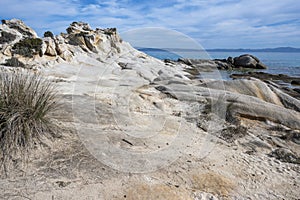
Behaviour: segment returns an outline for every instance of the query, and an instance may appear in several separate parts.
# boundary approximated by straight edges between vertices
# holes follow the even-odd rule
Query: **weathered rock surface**
[[[271,74],[263,72],[246,72],[248,73],[238,74],[233,74],[232,73],[231,78],[237,79],[238,78],[247,78],[252,77],[257,78],[264,81],[267,80],[278,81],[282,81],[288,83],[292,83],[293,81],[295,82],[300,81],[300,78],[298,77],[291,77],[287,75],[283,74]]]
[[[68,34],[62,34],[51,39],[44,39],[41,57],[37,56],[31,59],[23,59],[26,64],[41,67],[36,69],[56,85],[61,96],[62,106],[53,115],[63,128],[63,137],[55,140],[49,148],[37,148],[30,159],[27,167],[10,172],[7,178],[0,172],[0,199],[24,198],[29,199],[81,199],[85,197],[92,199],[280,199],[297,199],[299,195],[299,139],[300,127],[299,100],[291,96],[272,82],[266,82],[253,78],[229,81],[207,80],[192,80],[188,78],[194,68],[192,61],[169,62],[165,63],[136,50],[120,39],[115,29],[101,29],[91,30],[87,23],[75,22],[68,28]],[[208,71],[219,66],[213,61],[199,61],[199,66],[205,64]],[[13,32],[23,38],[22,34],[6,26],[0,27]],[[0,59],[11,58],[1,50]],[[2,70],[13,70],[13,68],[1,66]],[[233,64],[234,59],[227,59],[227,63]]]
[[[22,21],[18,19],[14,19],[10,20],[2,20],[2,26],[6,27],[10,29],[12,29],[16,31],[22,35],[22,36],[32,38],[37,38],[37,35],[35,31],[29,27]]]
[[[235,57],[234,60],[233,65],[237,68],[241,67],[242,68],[260,69],[267,69],[267,68],[263,63],[262,64],[258,58],[252,55],[246,54],[242,55],[238,57]]]
[[[43,54],[50,56],[57,56],[56,46],[55,42],[52,38],[48,37],[43,40],[46,45],[45,46],[45,51],[42,51],[42,55]]]
[[[83,32],[84,33],[89,33],[91,30],[92,32],[92,30],[89,24],[84,22],[73,22],[67,29],[67,33],[70,34],[74,34],[78,33],[79,34]]]
[[[280,149],[277,149],[270,153],[270,156],[276,157],[278,159],[284,162],[287,162],[291,163],[300,164],[300,157],[299,157],[294,153],[288,149],[282,148],[278,148]]]
[[[291,83],[293,85],[300,85],[300,80],[292,80]]]
[[[76,54],[94,54],[95,58],[98,53],[102,57],[120,53],[120,48],[119,46],[122,42],[117,33],[115,28],[92,30],[88,24],[83,22],[73,22],[67,29],[68,34],[61,34],[52,38],[48,37],[42,38],[43,42],[39,56],[35,56],[33,60],[23,59],[22,57],[15,55],[27,65],[35,66],[36,63],[40,63],[44,66],[48,62],[50,58],[44,58],[44,55],[52,57],[51,60],[58,62],[64,61],[71,62]],[[19,20],[13,19],[11,20],[3,20],[3,24],[0,27],[1,34],[0,37],[0,56],[0,63],[4,63],[6,59],[10,58],[13,54],[12,50],[12,46],[17,42],[24,38],[37,38],[37,34],[29,27]]]
[[[263,72],[247,72],[249,73],[239,74],[234,74],[230,75],[231,78],[236,79],[250,79],[251,77],[256,78],[268,83],[274,87],[279,88],[285,92],[283,93],[285,93],[291,96],[300,100],[300,93],[298,92],[299,88],[295,88],[293,89],[288,85],[293,85],[293,83],[300,81],[300,78],[298,77],[291,77],[287,75],[281,74],[271,74]]]
[[[299,108],[299,101],[289,96],[284,97],[280,97],[275,93],[264,83],[258,80],[239,80],[235,81],[228,81],[224,82],[220,81],[215,81],[195,86],[180,84],[169,84],[165,86],[162,85],[156,88],[160,90],[160,91],[171,96],[176,99],[183,101],[195,102],[199,101],[203,101],[203,97],[219,103],[218,114],[222,118],[244,118],[267,121],[268,120],[278,123],[280,123],[294,129],[300,129],[300,114],[297,109],[296,111],[291,107]],[[290,105],[286,108],[281,100],[282,98],[286,98],[292,105]]]
[[[179,61],[174,61],[170,62],[170,60],[165,60],[165,63],[175,64],[176,62],[178,63],[182,63],[188,65],[190,68],[187,70],[191,73],[196,75],[202,73],[200,72],[212,71],[217,69],[222,70],[228,70],[244,68],[255,69],[267,69],[267,66],[262,63],[259,59],[252,55],[246,54],[233,58],[232,57],[228,57],[227,59],[214,59],[210,60],[202,59],[195,59],[181,58],[177,60]]]

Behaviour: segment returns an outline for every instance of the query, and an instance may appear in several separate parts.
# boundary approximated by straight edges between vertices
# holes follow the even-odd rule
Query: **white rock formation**
[[[61,34],[52,38],[43,38],[41,54],[31,58],[18,57],[26,64],[31,66],[55,83],[62,98],[62,107],[56,114],[57,119],[64,128],[64,137],[56,140],[50,150],[38,152],[34,155],[26,175],[13,174],[13,179],[7,178],[0,179],[0,199],[18,198],[17,195],[30,199],[81,199],[85,197],[93,199],[244,199],[295,199],[299,197],[299,166],[280,158],[277,148],[288,148],[284,156],[294,155],[296,163],[299,155],[299,147],[297,143],[299,136],[299,100],[283,93],[277,88],[256,79],[224,82],[213,80],[189,80],[188,66],[183,64],[167,64],[136,50],[128,43],[121,40],[115,29],[100,29],[92,30],[88,24],[74,21],[67,30],[68,34]],[[11,43],[1,46],[0,55],[0,62],[11,57],[9,47],[26,35],[3,23],[0,28],[17,36]],[[231,123],[227,117],[237,118],[237,123]],[[273,158],[268,155],[274,151],[279,158]]]

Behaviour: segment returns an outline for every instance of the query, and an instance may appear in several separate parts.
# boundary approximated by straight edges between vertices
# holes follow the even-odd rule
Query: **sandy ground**
[[[8,177],[2,176],[0,187],[0,199],[90,199],[190,199],[299,199],[300,171],[299,165],[280,161],[267,155],[276,147],[287,145],[293,148],[294,152],[299,152],[299,145],[291,141],[280,140],[277,136],[286,134],[287,130],[272,130],[273,125],[268,123],[243,119],[241,124],[248,129],[238,136],[228,136],[226,140],[220,129],[229,126],[220,119],[214,119],[209,121],[210,130],[205,131],[197,127],[197,123],[189,118],[194,112],[189,102],[181,102],[162,94],[151,85],[145,83],[143,79],[133,78],[118,80],[116,76],[106,76],[100,80],[86,73],[79,68],[74,68],[72,73],[65,74],[66,65],[55,70],[56,76],[65,80],[57,83],[62,91],[62,107],[55,115],[62,128],[62,137],[54,140],[49,148],[38,148],[25,168],[11,172]],[[50,70],[46,73],[55,73]],[[208,119],[208,115],[202,116]],[[73,76],[77,77],[75,82]]]

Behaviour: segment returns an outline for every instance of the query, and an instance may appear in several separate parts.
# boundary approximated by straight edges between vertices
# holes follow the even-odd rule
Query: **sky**
[[[156,28],[172,30],[178,33],[190,38],[198,43],[206,49],[217,48],[261,48],[284,47],[288,46],[300,48],[300,0],[0,0],[0,17],[3,19],[17,18],[22,20],[36,31],[40,37],[45,31],[49,30],[56,34],[63,33],[72,21],[83,21],[89,23],[92,28],[101,28],[116,27],[119,33],[123,34],[126,39],[125,34],[132,33],[136,30],[151,28]],[[144,38],[140,35],[136,35],[140,39]]]

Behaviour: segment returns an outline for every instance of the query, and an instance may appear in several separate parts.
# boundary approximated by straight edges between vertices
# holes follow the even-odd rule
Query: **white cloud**
[[[177,48],[198,49],[202,49],[196,41],[192,38],[191,38],[184,34],[177,31],[164,28],[156,27],[147,28],[141,28],[135,29],[121,33],[121,36],[126,40],[132,43],[133,46],[141,47],[158,48]]]
[[[74,16],[74,15],[78,14],[77,8],[76,8],[75,4],[69,1],[61,0],[54,1],[48,0],[42,0],[38,1],[32,0],[22,0],[24,1],[16,0],[1,0],[1,8],[5,8],[6,9],[1,9],[1,14],[4,16],[9,15],[20,16],[25,18],[34,17],[40,17],[42,16],[46,18],[52,15]]]
[[[23,19],[27,24],[38,30],[40,34],[46,29],[51,30],[57,33],[64,31],[71,22],[80,20],[90,23],[92,27],[117,27],[120,32],[136,28],[147,27],[163,27],[173,29],[188,35],[196,39],[206,47],[213,48],[219,47],[223,48],[250,47],[259,47],[283,45],[285,44],[300,47],[300,40],[297,36],[300,30],[300,5],[297,0],[274,1],[274,0],[255,1],[241,0],[182,0],[166,1],[154,0],[150,1],[146,0],[99,0],[92,3],[82,3],[90,1],[76,0],[55,0],[57,1],[43,0],[38,1],[32,0],[1,0],[0,7],[5,9],[0,10],[3,18],[10,18],[14,17]]]

